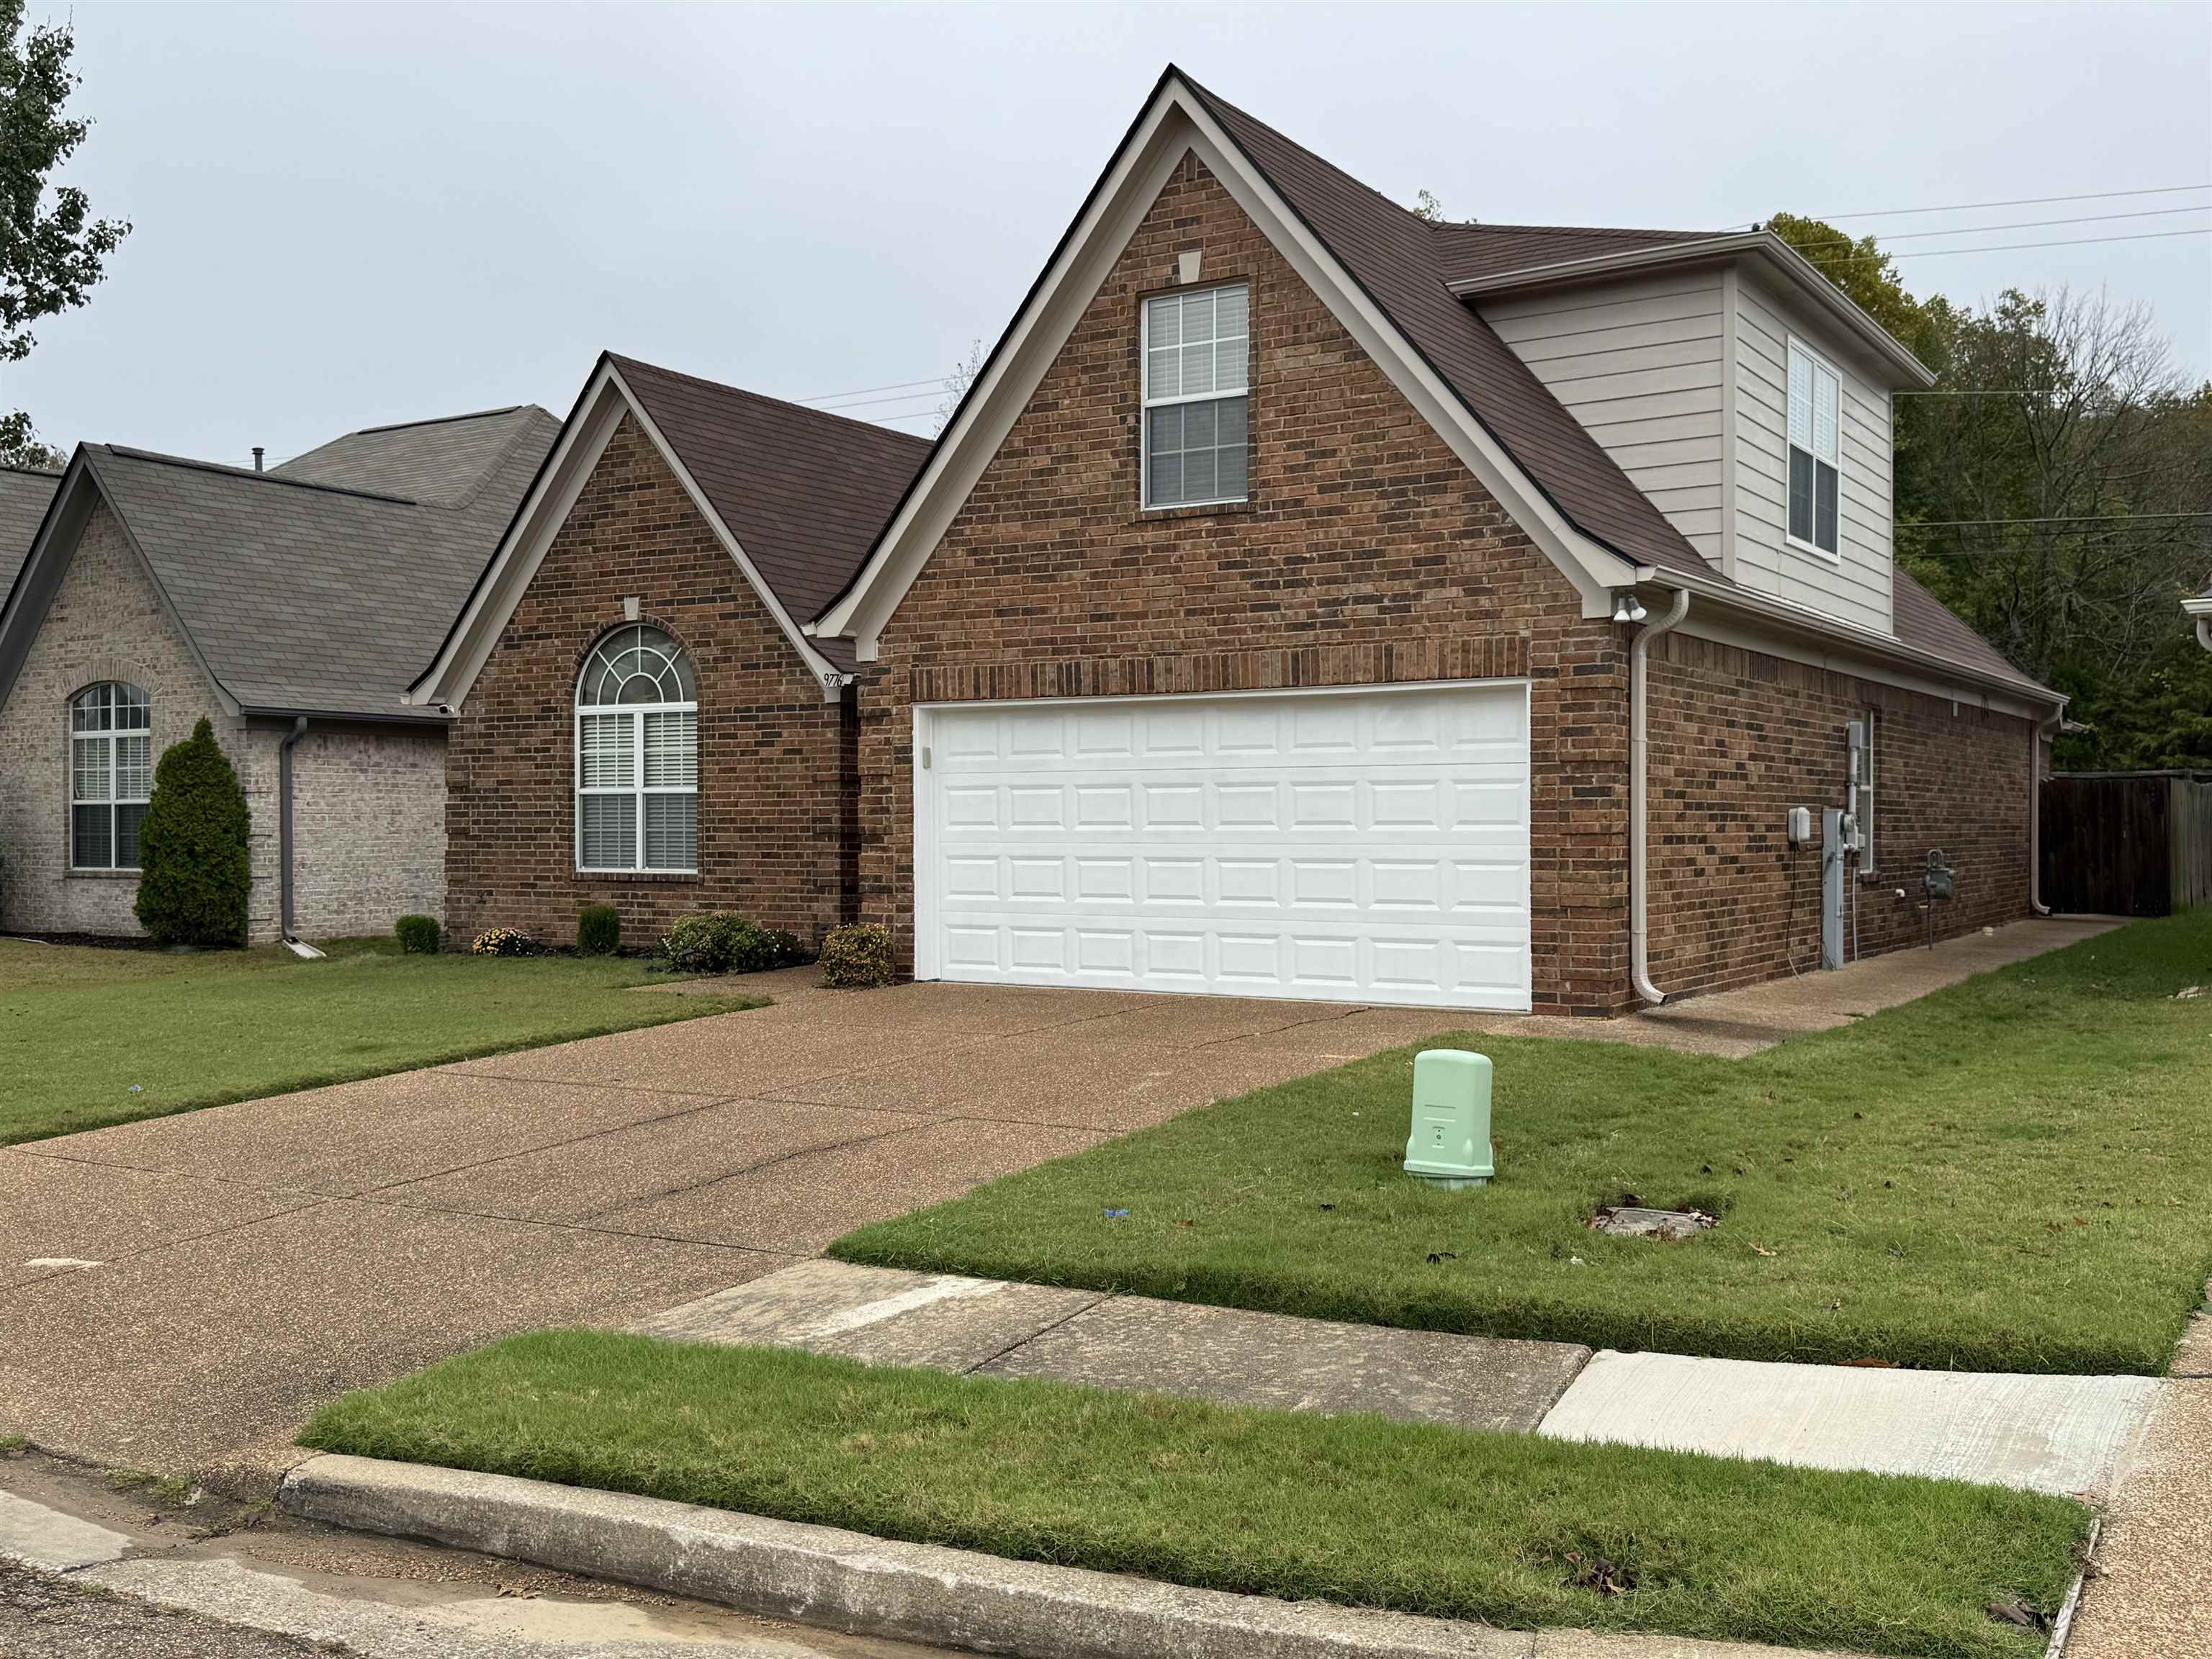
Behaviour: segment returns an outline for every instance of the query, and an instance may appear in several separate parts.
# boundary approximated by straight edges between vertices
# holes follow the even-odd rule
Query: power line
[[[2167,216],[2212,211],[2212,202],[2180,207],[1994,224],[1974,225],[1902,234],[1868,233],[1879,242],[1951,236],[2155,216]],[[1843,246],[1857,248],[1861,240],[1845,236],[1790,245],[1802,252],[1807,247]]]
[[[942,400],[944,394],[940,392],[933,393],[920,393],[913,392],[845,403],[826,409],[823,412],[842,413],[848,410],[890,404],[914,403],[923,398],[929,398],[933,404]]]
[[[1931,213],[2051,204],[2197,191],[2212,191],[2212,183],[2179,186],[2152,187],[2031,198],[2017,198],[1930,207],[1919,207],[1811,216],[1825,221],[1875,216],[1899,216]]]
[[[790,400],[803,404],[814,404],[836,401],[842,398],[861,397],[872,393],[896,391],[909,388],[938,386],[941,384],[941,376],[927,379],[886,385]]]
[[[1900,527],[1923,529],[2068,523],[2127,523],[2183,519],[2212,519],[2212,511],[2169,511],[2166,512],[2070,515],[1940,521],[1899,521]]]
[[[1984,245],[1936,250],[1904,250],[1893,254],[1802,255],[1813,264],[1821,265],[1847,261],[1855,258],[1911,258],[2077,246],[2212,234],[2212,226],[2179,230],[2071,239],[2061,239],[2008,244]],[[1972,234],[1967,231],[1951,234]]]

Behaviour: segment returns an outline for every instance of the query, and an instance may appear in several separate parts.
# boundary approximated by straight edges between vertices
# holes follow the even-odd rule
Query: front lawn
[[[1749,1358],[2063,1372],[2160,1372],[2212,1267],[2212,994],[2177,1000],[2184,987],[2212,983],[2212,908],[2106,934],[1748,1060],[1724,1060],[1591,1042],[1461,1036],[1436,1041],[1486,1051],[1495,1061],[1498,1180],[1484,1190],[1432,1192],[1401,1174],[1413,1051],[1400,1051],[1218,1105],[984,1187],[963,1199],[852,1233],[830,1250],[847,1261],[1097,1288],[1354,1322]],[[1585,1228],[1594,1207],[1632,1193],[1649,1205],[1699,1207],[1722,1217],[1718,1228],[1675,1243],[1606,1237]]]
[[[481,958],[465,955],[403,955],[380,941],[337,946],[325,961],[302,961],[277,947],[199,954],[74,947],[0,939],[0,1145],[497,1053],[760,1006],[756,994],[641,994],[632,988],[656,982],[640,961],[607,957]]]
[[[2045,1638],[1989,1616],[1992,1601],[2055,1613],[2068,1589],[2089,1512],[2069,1500],[1960,1483],[1821,1471],[1388,1421],[1231,1408],[1196,1401],[879,1367],[787,1351],[686,1346],[621,1334],[558,1330],[517,1338],[323,1408],[301,1438],[312,1448],[598,1487],[1214,1589],[1382,1607],[1516,1627],[1582,1626],[1965,1659],[2027,1659]]]

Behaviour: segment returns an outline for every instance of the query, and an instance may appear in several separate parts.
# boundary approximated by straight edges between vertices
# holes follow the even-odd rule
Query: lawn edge
[[[1525,1659],[1550,1651],[1546,1634],[1393,1612],[1194,1589],[1137,1577],[1016,1559],[649,1498],[433,1466],[321,1453],[290,1470],[277,1490],[277,1506],[294,1517],[385,1535],[418,1539],[732,1606],[745,1611],[870,1636],[1057,1659],[1152,1659],[1166,1652],[1200,1652],[1246,1659]],[[1562,1631],[1573,1652],[1599,1659],[1658,1659],[1658,1655],[1779,1656],[1804,1650],[1634,1633]],[[1824,1659],[1870,1659],[1830,1650]]]
[[[766,993],[733,992],[724,994],[688,994],[686,1000],[699,1006],[647,1018],[593,1023],[511,1042],[462,1045],[409,1060],[400,1066],[337,1068],[280,1082],[274,1086],[216,1091],[210,1096],[136,1113],[10,1139],[0,1134],[1,1150],[235,1104],[446,1066],[730,1013],[756,1012],[775,1005]],[[620,988],[625,991],[673,988],[649,984]]]

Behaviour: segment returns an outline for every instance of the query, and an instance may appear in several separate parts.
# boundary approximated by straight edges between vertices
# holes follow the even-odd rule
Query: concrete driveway
[[[1254,1000],[929,984],[857,994],[821,992],[805,969],[762,978],[775,1006],[164,1118],[0,1151],[0,1430],[103,1466],[202,1473],[235,1464],[243,1478],[289,1462],[289,1438],[319,1403],[514,1331],[564,1323],[626,1322],[811,1256],[840,1234],[1201,1104],[1461,1028],[1611,1039],[1741,1054],[2080,938],[2091,928],[2053,920],[1622,1021],[1568,1021]]]
[[[859,1224],[902,1212],[1194,1106],[1433,1035],[1451,1015],[1294,1004],[927,985],[860,994],[822,993],[799,971],[768,977],[775,1006],[100,1130],[0,1152],[0,1430],[100,1465],[204,1473],[235,1463],[243,1477],[281,1462],[301,1420],[327,1399],[514,1331],[554,1324],[625,1321],[787,1265]]]

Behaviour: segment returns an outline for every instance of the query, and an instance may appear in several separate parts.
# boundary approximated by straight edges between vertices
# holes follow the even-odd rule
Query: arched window
[[[106,683],[88,687],[73,696],[70,707],[70,864],[82,870],[136,870],[139,864],[139,839],[153,781],[149,698],[143,690],[124,683]]]
[[[577,862],[581,872],[693,872],[696,869],[697,706],[694,671],[684,649],[667,633],[649,625],[626,625],[605,636],[585,665],[576,690]]]

